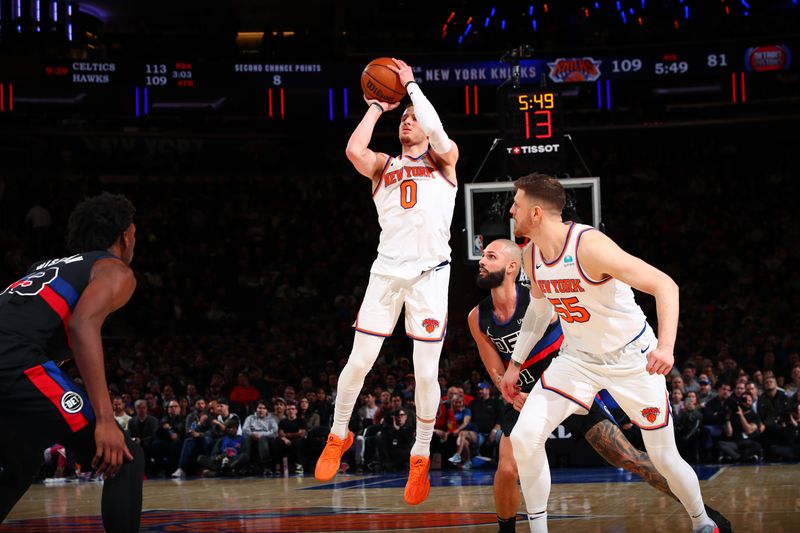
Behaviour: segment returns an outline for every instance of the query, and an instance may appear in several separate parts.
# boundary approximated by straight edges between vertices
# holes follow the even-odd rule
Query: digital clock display
[[[167,87],[194,88],[195,86],[192,63],[187,61],[176,61],[178,62],[161,63],[155,62],[144,64],[144,85],[148,87]]]
[[[511,91],[505,98],[505,109],[503,113],[503,124],[500,124],[507,139],[516,141],[547,142],[553,138],[558,128],[560,112],[557,92],[550,90],[540,91]]]

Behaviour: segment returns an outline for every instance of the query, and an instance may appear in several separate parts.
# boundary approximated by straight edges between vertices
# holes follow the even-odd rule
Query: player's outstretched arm
[[[96,417],[95,440],[97,449],[92,465],[97,468],[97,473],[112,476],[116,474],[125,459],[134,459],[124,443],[124,436],[114,418],[105,374],[104,357],[101,336],[101,327],[107,316],[127,303],[134,291],[136,284],[135,278],[130,268],[116,260],[101,260],[94,265],[89,283],[81,295],[68,325],[73,353]]]
[[[388,157],[387,155],[373,151],[368,147],[377,121],[384,112],[395,109],[400,103],[388,103],[364,97],[368,107],[364,116],[349,138],[346,150],[346,156],[360,174],[374,181],[378,179]]]
[[[415,80],[412,68],[402,60],[392,58],[396,66],[387,65],[388,68],[396,72],[414,106],[414,113],[420,126],[429,138],[431,147],[444,167],[454,167],[458,159],[458,146],[447,136],[437,112],[431,103],[424,94]],[[446,172],[449,177],[455,174]]]
[[[636,289],[655,297],[658,320],[658,346],[648,354],[647,372],[667,375],[674,363],[673,351],[676,339],[679,310],[679,289],[673,280],[665,273],[642,260],[624,251],[607,236],[598,231],[588,231],[583,237],[577,254],[581,269],[591,278],[598,281],[610,275]]]
[[[482,361],[487,372],[495,385],[499,390],[505,369],[502,360],[494,345],[487,335],[481,330],[479,324],[478,307],[476,306],[470,312],[468,316],[468,322],[470,331],[478,349]]]

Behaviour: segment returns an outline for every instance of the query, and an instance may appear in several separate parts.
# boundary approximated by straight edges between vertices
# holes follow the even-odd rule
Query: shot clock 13
[[[559,127],[560,110],[557,93],[551,90],[541,90],[524,92],[514,91],[506,95],[503,129],[507,140],[535,142],[539,141],[548,142],[556,133]]]

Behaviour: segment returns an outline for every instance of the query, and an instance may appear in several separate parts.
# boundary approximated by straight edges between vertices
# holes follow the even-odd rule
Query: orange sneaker
[[[354,440],[354,436],[352,432],[348,431],[347,437],[343,440],[333,433],[330,433],[325,447],[316,464],[315,471],[315,477],[318,481],[325,482],[330,480],[335,476],[339,469],[342,456],[352,445]]]
[[[430,481],[429,477],[430,457],[414,455],[410,457],[410,467],[408,480],[404,492],[404,499],[407,504],[412,505],[417,505],[423,502],[427,498],[430,491]]]

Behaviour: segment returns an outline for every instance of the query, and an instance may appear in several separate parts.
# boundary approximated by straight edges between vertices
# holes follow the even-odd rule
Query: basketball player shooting
[[[358,172],[371,180],[372,194],[381,228],[377,257],[372,266],[369,282],[356,322],[352,352],[339,378],[333,425],[325,447],[316,465],[315,478],[326,482],[336,476],[343,453],[353,444],[353,434],[346,428],[357,397],[386,337],[390,337],[404,305],[406,334],[413,339],[413,360],[416,384],[415,399],[417,413],[416,440],[411,450],[409,476],[403,497],[409,505],[419,504],[427,498],[429,491],[430,444],[440,395],[438,376],[439,359],[447,323],[447,310],[450,269],[450,229],[457,189],[455,166],[458,158],[458,147],[448,137],[434,108],[415,81],[411,67],[401,60],[394,59],[388,67],[399,79],[412,101],[401,114],[398,130],[402,155],[394,157],[370,149],[369,145],[377,120],[399,105],[365,97],[369,108],[349,139],[346,155]]]

